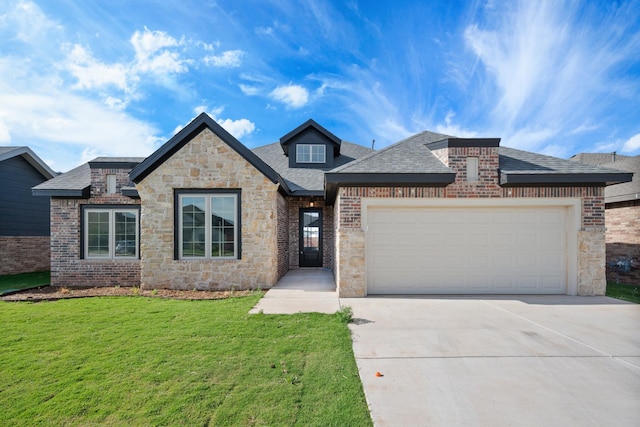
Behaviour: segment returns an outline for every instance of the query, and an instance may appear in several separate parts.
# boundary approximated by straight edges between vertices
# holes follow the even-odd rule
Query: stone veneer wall
[[[640,285],[640,200],[635,201],[619,202],[606,204],[605,217],[606,233],[607,280],[611,281],[629,284]],[[617,271],[613,264],[621,258],[626,259],[631,258],[633,262],[633,266],[630,272],[626,273]]]
[[[205,129],[136,185],[142,201],[141,245],[141,286],[146,289],[160,288],[181,289],[204,289],[219,290],[230,289],[269,288],[276,283],[282,270],[278,263],[278,185],[273,183],[206,127]],[[174,260],[174,212],[174,189],[222,189],[241,189],[241,236],[242,248],[241,259],[225,260]]]
[[[335,207],[335,224],[336,242],[335,255],[337,262],[335,274],[337,287],[341,297],[358,297],[366,295],[365,258],[364,248],[365,237],[361,227],[361,198],[366,197],[389,198],[464,198],[479,197],[470,190],[475,186],[484,186],[479,193],[486,197],[513,198],[527,198],[580,197],[582,201],[582,228],[578,235],[578,291],[580,295],[603,295],[606,286],[604,270],[605,265],[604,224],[604,187],[532,187],[494,188],[494,184],[468,183],[458,179],[452,185],[443,188],[425,187],[344,187],[339,189]]]
[[[81,228],[81,205],[139,205],[139,200],[120,195],[121,187],[129,184],[128,170],[118,169],[106,169],[98,168],[91,170],[91,195],[89,199],[51,198],[51,284],[55,286],[76,287],[121,286],[140,286],[140,260],[104,260],[80,259],[82,241]],[[106,178],[107,174],[116,174],[117,194],[106,194]]]
[[[314,204],[313,208],[322,208],[323,244],[323,268],[334,269],[334,227],[333,223],[334,219],[334,206],[327,206],[323,197],[290,197],[289,202],[289,269],[299,269],[299,237],[300,233],[299,226],[299,212],[300,208],[311,208],[311,203]]]
[[[0,275],[15,274],[40,271],[45,271],[50,269],[50,236],[0,236]]]

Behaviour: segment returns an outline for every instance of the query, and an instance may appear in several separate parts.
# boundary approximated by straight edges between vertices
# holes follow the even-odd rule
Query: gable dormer
[[[279,139],[284,152],[289,159],[289,168],[334,168],[334,159],[340,155],[341,140],[336,136],[320,125],[310,118],[309,120]]]

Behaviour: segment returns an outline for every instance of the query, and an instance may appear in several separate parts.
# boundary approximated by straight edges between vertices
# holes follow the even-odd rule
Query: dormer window
[[[296,163],[326,163],[326,146],[323,144],[296,144]]]

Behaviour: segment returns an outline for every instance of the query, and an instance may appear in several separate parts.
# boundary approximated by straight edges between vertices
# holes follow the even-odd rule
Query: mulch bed
[[[43,287],[21,291],[0,297],[1,301],[49,301],[63,299],[108,296],[139,296],[172,299],[195,300],[214,300],[251,295],[254,291],[249,290],[245,291],[225,291],[171,290],[166,289],[150,290],[141,290],[140,288],[126,287],[105,287],[83,288],[71,288],[46,286]]]

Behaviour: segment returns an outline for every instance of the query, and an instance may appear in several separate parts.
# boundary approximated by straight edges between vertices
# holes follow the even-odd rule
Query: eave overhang
[[[514,186],[538,186],[542,185],[549,186],[603,186],[616,184],[631,181],[633,173],[556,173],[512,172],[499,170],[500,180],[500,185],[505,187]]]
[[[121,192],[122,195],[128,197],[132,198],[139,199],[140,197],[136,188],[134,187],[122,187]]]
[[[32,189],[32,195],[35,196],[52,197],[69,198],[73,198],[88,199],[90,196],[90,191],[91,187],[88,186],[82,189]]]
[[[426,144],[426,147],[431,150],[435,150],[445,148],[482,147],[499,147],[501,139],[499,138],[449,138]]]
[[[391,186],[396,187],[419,186],[443,187],[455,182],[455,173],[394,173],[390,174],[382,173],[325,173],[325,198],[328,204],[332,204],[335,200],[338,188],[343,186],[362,187],[387,187]]]

